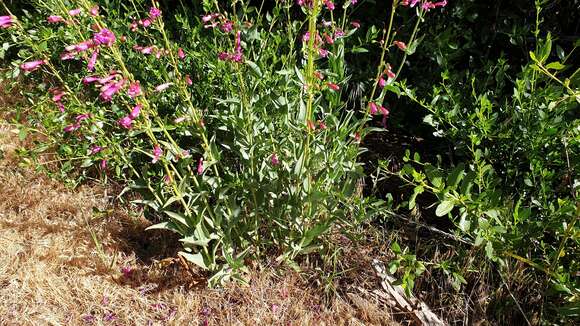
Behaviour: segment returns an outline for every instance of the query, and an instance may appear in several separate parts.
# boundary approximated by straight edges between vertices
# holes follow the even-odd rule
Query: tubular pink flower
[[[194,83],[193,82],[190,77],[190,75],[186,75],[185,78],[185,80],[188,86],[190,86]]]
[[[355,28],[360,28],[360,26],[361,26],[359,21],[357,20],[355,20],[351,22],[351,25]]]
[[[161,10],[155,7],[151,7],[149,11],[149,15],[152,19],[156,19],[157,17],[161,16]]]
[[[153,151],[153,156],[152,163],[156,163],[160,158],[163,154],[163,152],[160,146],[159,145],[155,145]]]
[[[139,24],[146,28],[150,26],[152,22],[151,21],[148,17],[147,19],[141,20],[140,19]]]
[[[5,29],[10,27],[13,25],[14,21],[12,17],[13,16],[9,16],[5,15],[7,16],[0,16],[0,28],[1,28]]]
[[[279,164],[280,162],[276,154],[277,153],[273,153],[271,156],[270,161],[273,166],[275,166]]]
[[[375,115],[378,111],[378,109],[377,105],[373,102],[372,102],[370,103],[369,104],[369,112],[371,115]]]
[[[334,3],[330,0],[324,0],[324,3],[327,8],[327,9],[331,11],[335,9],[335,7]]]
[[[159,85],[154,89],[158,92],[161,92],[165,90],[170,87],[170,86],[174,84],[172,83],[165,83],[163,84]]]
[[[104,160],[101,160],[100,167],[103,171],[104,170],[107,168],[107,160],[103,159]]]
[[[220,52],[218,55],[218,59],[222,61],[226,61],[229,60],[230,56],[228,53],[224,52]]]
[[[107,102],[112,100],[113,95],[117,93],[124,85],[125,81],[125,79],[123,79],[118,82],[112,82],[103,86],[101,90],[100,96],[103,101]]]
[[[83,84],[87,85],[88,84],[98,81],[100,78],[97,76],[87,76],[83,78]]]
[[[324,33],[323,36],[324,38],[326,43],[331,45],[334,44],[334,39],[326,33]]]
[[[65,132],[72,132],[80,128],[80,124],[78,123],[77,123],[70,125],[66,126],[63,130]]]
[[[84,120],[88,119],[90,116],[91,115],[87,113],[85,114],[78,115],[75,117],[75,121],[78,123],[82,122]]]
[[[198,162],[197,169],[197,171],[198,175],[202,175],[204,171],[204,167],[203,162],[204,164],[203,157],[201,157]]]
[[[179,59],[183,60],[186,56],[185,53],[182,48],[179,48],[178,51],[178,55]]]
[[[394,41],[393,44],[397,46],[400,50],[405,51],[407,47],[405,43],[401,41]]]
[[[55,15],[50,15],[52,16],[47,17],[47,21],[50,23],[56,23],[63,22],[65,21],[63,17]]]
[[[96,44],[99,45],[105,45],[109,47],[112,46],[116,39],[114,33],[109,30],[105,28],[102,28],[101,30],[93,35],[93,39]]]
[[[232,31],[233,29],[233,21],[228,20],[221,24],[220,28],[224,33],[228,33]]]
[[[130,114],[129,115],[130,118],[134,120],[135,119],[138,117],[142,108],[142,106],[141,104],[137,104],[132,110]]]
[[[331,90],[336,91],[340,90],[340,86],[339,86],[336,84],[331,82],[327,82],[327,85]]]
[[[129,116],[126,116],[118,120],[118,124],[124,128],[127,129],[131,129],[133,121]]]
[[[387,81],[381,76],[379,79],[378,83],[379,87],[383,88],[387,85]]]
[[[52,102],[60,102],[66,93],[63,90],[59,89],[55,89],[53,92]]]
[[[127,92],[130,97],[133,98],[137,97],[137,96],[141,95],[141,89],[140,82],[138,81],[136,81],[130,84]]]
[[[91,147],[89,153],[89,155],[94,155],[102,151],[104,149],[100,146],[94,145],[96,146]]]
[[[25,71],[33,71],[37,69],[42,65],[47,63],[47,61],[45,60],[35,60],[37,61],[32,61],[24,63],[20,65],[20,68]]]
[[[75,16],[79,15],[82,11],[82,9],[78,8],[77,9],[69,10],[68,12],[70,16]]]
[[[92,54],[88,62],[87,67],[88,71],[94,71],[95,66],[97,61],[99,51],[96,49],[94,50],[93,50]]]
[[[327,57],[329,52],[328,51],[328,50],[321,48],[319,48],[319,56],[323,58],[326,58]]]
[[[96,5],[92,7],[91,7],[89,11],[89,12],[91,15],[92,16],[98,16],[99,14],[99,7],[100,6]]]

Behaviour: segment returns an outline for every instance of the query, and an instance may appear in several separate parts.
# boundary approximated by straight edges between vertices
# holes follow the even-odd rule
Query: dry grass
[[[108,325],[228,325],[232,324],[287,325],[353,325],[394,324],[384,308],[355,294],[336,297],[324,305],[317,291],[296,274],[286,271],[281,276],[269,269],[251,273],[249,287],[231,284],[222,289],[212,290],[207,288],[199,274],[189,272],[175,259],[158,260],[173,252],[174,248],[161,244],[168,243],[166,234],[143,232],[147,222],[111,205],[105,191],[97,186],[84,186],[74,190],[67,189],[60,183],[19,167],[13,153],[17,140],[5,125],[0,125],[0,152],[5,157],[0,162],[0,325],[70,325],[85,324]],[[125,275],[120,271],[124,267],[131,267],[131,272]]]

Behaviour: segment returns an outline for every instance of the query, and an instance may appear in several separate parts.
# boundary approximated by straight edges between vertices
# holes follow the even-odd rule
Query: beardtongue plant
[[[364,171],[357,159],[363,149],[359,143],[371,129],[366,126],[375,114],[382,115],[385,127],[389,111],[383,103],[406,58],[416,47],[417,28],[425,13],[447,3],[424,1],[393,1],[391,16],[381,42],[382,54],[370,97],[362,100],[364,111],[359,113],[347,106],[341,91],[348,82],[346,54],[353,53],[358,22],[349,22],[349,15],[358,1],[345,1],[339,5],[327,0],[278,1],[269,13],[238,0],[221,7],[217,1],[203,1],[204,15],[165,17],[156,2],[132,1],[123,3],[123,11],[114,10],[115,6],[100,7],[87,0],[68,1],[48,0],[34,5],[48,17],[39,22],[28,16],[15,18],[5,5],[7,13],[0,21],[20,59],[13,62],[12,77],[26,71],[25,78],[37,81],[42,100],[31,100],[35,108],[34,118],[46,131],[47,139],[41,148],[55,148],[66,171],[76,168],[83,174],[98,172],[101,176],[124,180],[130,185],[126,188],[143,194],[136,202],[155,212],[162,222],[150,227],[170,230],[179,234],[184,249],[180,254],[189,261],[212,272],[211,285],[242,276],[246,259],[259,257],[263,252],[276,253],[278,261],[291,262],[300,255],[319,250],[331,229],[347,231],[371,214],[369,199],[363,199],[356,190]],[[396,8],[417,10],[416,24],[408,42],[397,40],[391,35]],[[397,55],[404,57],[395,72],[386,59]],[[171,32],[166,23],[177,24],[180,36]],[[294,20],[297,11],[304,21]],[[360,43],[374,41],[372,35]]]

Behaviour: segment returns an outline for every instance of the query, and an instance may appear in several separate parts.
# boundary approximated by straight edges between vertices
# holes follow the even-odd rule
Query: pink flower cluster
[[[75,117],[75,123],[72,124],[67,126],[62,130],[65,132],[72,132],[80,128],[81,126],[81,122],[89,118],[90,116],[90,114],[86,113],[88,114],[82,114]]]
[[[88,76],[83,79],[83,82],[85,85],[93,83],[97,83],[97,85],[100,89],[100,99],[106,102],[111,101],[113,96],[121,90],[124,86],[127,80],[121,76],[122,75],[115,71],[113,71],[107,76],[102,78],[97,76]]]
[[[133,122],[139,115],[142,108],[142,104],[137,104],[132,110],[129,115],[126,116],[118,120],[118,124],[124,128],[127,129],[131,129]]]
[[[74,59],[80,54],[90,49],[94,49],[93,50],[88,60],[87,67],[88,71],[94,71],[95,66],[98,58],[99,51],[98,47],[101,46],[111,47],[116,40],[114,33],[109,30],[105,28],[101,28],[98,32],[94,33],[92,39],[86,40],[80,43],[68,46],[65,48],[65,52],[61,54],[61,60],[67,60]]]
[[[53,96],[52,97],[52,101],[56,104],[59,109],[61,113],[64,113],[65,112],[65,108],[62,102],[62,98],[67,94],[61,89],[57,89],[59,88],[55,89],[52,89],[51,92]]]
[[[377,104],[373,102],[370,102],[369,105],[369,113],[372,115],[376,115],[380,109],[381,114],[383,115],[382,122],[384,128],[386,128],[387,117],[389,116],[390,112],[388,109],[382,106],[377,106]]]
[[[13,16],[0,16],[0,28],[1,28],[5,29],[11,27],[14,23],[14,19],[11,17]]]
[[[436,2],[429,1],[425,1],[421,3],[421,8],[424,10],[429,11],[430,9],[434,9],[440,7],[445,7],[447,4],[447,0],[444,0]],[[401,5],[406,6],[415,7],[417,4],[421,2],[421,0],[402,0]]]
[[[214,28],[219,26],[220,30],[225,33],[229,33],[229,32],[233,31],[235,25],[233,21],[229,20],[221,14],[217,13],[210,13],[212,14],[207,14],[201,17],[202,23],[204,24],[204,28]]]
[[[396,78],[396,74],[393,72],[391,67],[390,64],[387,64],[385,69],[383,73],[380,77],[378,83],[381,88],[384,88],[389,82],[391,80],[395,78]],[[387,76],[388,80],[385,80],[384,78],[385,74]]]
[[[29,71],[29,72],[33,71],[37,69],[41,66],[47,63],[47,61],[45,60],[34,60],[36,61],[32,61],[26,62],[20,65],[20,68],[25,71]]]
[[[235,52],[233,53],[222,52],[218,54],[218,59],[224,61],[229,61],[236,62],[240,63],[243,62],[243,54],[241,44],[241,31],[237,31],[236,33],[235,46]]]
[[[137,31],[138,27],[141,26],[145,28],[148,28],[153,22],[154,21],[161,16],[161,10],[155,7],[151,7],[149,11],[149,15],[148,18],[142,19],[138,21],[133,21],[130,25],[130,30],[133,32]]]

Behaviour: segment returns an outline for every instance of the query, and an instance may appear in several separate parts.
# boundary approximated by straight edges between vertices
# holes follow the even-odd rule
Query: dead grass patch
[[[0,160],[0,325],[60,325],[64,324],[129,325],[245,325],[249,324],[270,325],[379,325],[394,324],[387,311],[378,303],[353,295],[343,298],[338,296],[325,304],[317,291],[300,276],[290,271],[278,273],[271,269],[252,272],[249,287],[231,283],[222,289],[208,289],[200,272],[189,272],[175,260],[162,258],[171,257],[175,250],[165,238],[171,236],[165,233],[142,232],[149,222],[125,210],[111,205],[105,190],[97,186],[84,186],[71,190],[54,180],[18,167],[13,151],[19,144],[15,136],[6,125],[0,127],[0,151],[4,153],[4,158]]]

